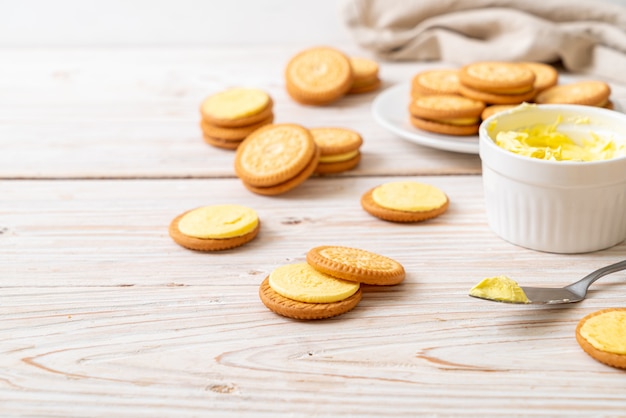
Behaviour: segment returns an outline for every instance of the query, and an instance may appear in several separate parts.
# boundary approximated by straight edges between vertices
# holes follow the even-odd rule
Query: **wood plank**
[[[516,247],[497,238],[486,225],[480,176],[427,176],[414,179],[438,186],[451,197],[449,212],[428,222],[412,225],[391,224],[371,217],[359,208],[359,196],[367,189],[396,177],[312,178],[288,194],[271,198],[249,194],[236,179],[180,180],[5,181],[0,183],[0,317],[0,401],[4,415],[87,416],[316,416],[515,415],[561,416],[621,415],[626,408],[623,372],[593,361],[576,344],[573,327],[587,313],[610,306],[622,306],[626,295],[623,272],[608,276],[594,285],[588,299],[576,305],[553,307],[514,306],[480,301],[466,296],[470,287],[485,276],[504,273],[528,285],[564,285],[596,268],[623,259],[625,244],[593,254],[561,255],[536,252]],[[385,254],[404,264],[408,278],[398,287],[368,288],[360,305],[350,313],[327,321],[307,322],[287,320],[268,311],[257,298],[258,284],[278,265],[302,261],[308,248],[324,244],[350,245]],[[257,239],[244,247],[217,254],[203,254],[179,248],[167,235],[167,224],[178,213],[200,205],[227,202],[245,204],[258,210],[263,228]]]

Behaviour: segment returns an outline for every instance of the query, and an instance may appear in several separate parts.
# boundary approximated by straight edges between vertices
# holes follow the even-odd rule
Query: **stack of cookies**
[[[205,142],[213,146],[225,149],[236,149],[245,138],[259,128],[273,122],[274,117],[273,110],[273,102],[271,98],[265,91],[252,88],[232,88],[212,95],[205,99],[200,108],[202,118],[200,124]]]
[[[320,174],[335,174],[349,170],[357,166],[361,158],[360,147],[363,142],[361,136],[356,132],[345,128],[327,127],[313,128],[310,131],[316,144],[320,150],[320,158],[315,173]]]
[[[234,167],[236,173],[248,190],[261,195],[278,195],[293,189],[311,176],[317,167],[320,154],[320,150],[308,129],[296,124],[270,124],[254,131],[241,144],[238,148],[235,156]]]
[[[330,318],[350,311],[359,303],[362,297],[361,284],[378,285],[394,285],[403,281],[405,277],[404,267],[393,259],[364,250],[340,246],[320,246],[309,250],[306,256],[306,263],[298,263],[281,266],[274,270],[260,285],[259,294],[261,300],[267,308],[276,313],[291,318],[308,320]]]
[[[306,105],[325,105],[334,102],[347,94],[357,94],[370,92],[379,88],[381,84],[378,74],[379,66],[374,60],[358,57],[350,57],[335,48],[327,47],[314,47],[302,51],[291,58],[287,64],[285,72],[285,84],[287,92],[296,102]]]
[[[358,57],[351,57],[349,58],[353,74],[353,80],[351,88],[348,90],[348,94],[358,94],[371,92],[377,90],[381,85],[381,81],[379,77],[379,68],[378,63],[370,59]]]

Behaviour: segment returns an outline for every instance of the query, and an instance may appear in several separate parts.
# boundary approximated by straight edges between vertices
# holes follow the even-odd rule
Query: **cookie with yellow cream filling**
[[[224,204],[201,207],[185,212],[172,220],[169,227],[169,234],[176,243],[186,248],[199,251],[216,251],[234,248],[246,244],[256,237],[260,229],[260,221],[256,212],[252,209],[244,206],[232,204]]]
[[[332,174],[346,171],[355,167],[360,162],[361,156],[359,149],[363,142],[362,137],[356,132],[352,130],[344,128],[329,127],[311,128],[310,131],[313,138],[320,151],[319,161],[315,172],[319,174]]]
[[[376,90],[381,86],[381,81],[378,76],[379,70],[379,66],[377,62],[370,59],[359,57],[351,57],[349,58],[353,74],[353,80],[351,88],[348,91],[349,94],[357,94],[369,92]]]
[[[404,267],[396,261],[388,257],[362,249],[340,246],[319,246],[309,250],[306,256],[307,262],[315,269],[331,276],[341,279],[371,285],[394,285],[403,281],[405,277]]]
[[[273,115],[273,102],[269,94],[260,89],[240,87],[236,87],[218,92],[206,98],[203,102],[200,109],[203,121],[213,126],[226,127],[240,127],[252,125],[264,120]]]
[[[611,92],[610,86],[603,81],[589,80],[554,86],[549,88],[538,94],[535,98],[535,102],[539,104],[575,104],[602,107],[606,106],[610,96]]]
[[[480,121],[480,116],[485,107],[483,102],[456,95],[429,95],[417,97],[409,103],[410,123],[417,128],[432,132],[453,135],[471,135],[478,132]]]
[[[267,308],[280,315],[297,319],[321,319],[333,317],[347,312],[355,307],[361,299],[362,295],[360,284],[335,278],[316,270],[306,263],[297,263],[282,266],[275,269],[260,285],[259,294],[261,300]]]
[[[449,205],[449,200],[446,194],[438,188],[431,185],[410,181],[399,181],[386,183],[373,188],[362,195],[361,204],[364,210],[374,216],[387,221],[405,223],[418,222],[437,217],[445,212]]]
[[[436,69],[434,70],[430,70],[422,71],[414,75],[411,81],[411,96],[415,98],[424,95],[444,95],[448,94],[459,95],[459,85],[458,70],[454,69]]]
[[[339,50],[329,47],[313,47],[300,52],[290,59],[285,69],[285,84],[288,94],[296,101],[302,104],[315,105],[324,105],[335,101],[347,93],[351,87],[354,79],[352,67],[349,58]]]
[[[577,325],[575,333],[577,342],[586,353],[596,360],[603,363],[617,368],[626,369],[626,308],[610,308],[594,312],[582,318]]]
[[[459,70],[459,76],[460,86],[464,86],[477,91],[491,93],[501,95],[516,95],[525,93],[533,90],[535,78],[535,73],[528,67],[518,63],[491,61],[469,63]]]

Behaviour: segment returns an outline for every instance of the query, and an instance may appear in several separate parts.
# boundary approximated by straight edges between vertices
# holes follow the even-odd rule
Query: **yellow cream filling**
[[[340,162],[349,160],[357,156],[359,152],[358,150],[334,155],[320,156],[319,161],[321,163],[325,163]]]
[[[447,201],[447,196],[439,189],[433,186],[425,184],[409,181],[400,181],[398,182],[392,182],[381,185],[375,188],[372,193],[372,197],[375,203],[388,209],[413,212],[429,211],[443,206]]]
[[[272,289],[279,294],[287,298],[301,302],[312,303],[331,303],[340,301],[346,299],[354,294],[359,290],[360,284],[357,282],[352,282],[335,278],[319,271],[310,266],[308,263],[298,263],[281,266],[277,268],[269,274],[269,284]]]
[[[626,311],[608,311],[592,317],[585,321],[580,330],[580,334],[596,349],[616,354],[626,355]]]
[[[435,121],[442,123],[456,125],[473,125],[478,123],[481,121],[477,118],[453,118],[451,119],[436,119]]]
[[[548,125],[540,124],[514,131],[502,131],[497,134],[495,142],[498,146],[516,154],[539,159],[557,161],[595,161],[606,160],[626,155],[626,141],[617,141],[609,137],[602,137],[590,132],[589,137],[584,139],[580,145],[567,135],[556,130],[562,118],[558,118],[554,124]],[[580,120],[575,123],[589,123],[584,120]]]
[[[206,99],[202,105],[203,111],[207,114],[218,119],[236,119],[257,114],[269,104],[270,96],[262,90],[250,88],[232,88],[213,95]]]
[[[252,209],[243,206],[231,204],[224,204],[197,208],[186,213],[178,222],[178,229],[183,234],[192,237],[204,239],[218,239],[231,238],[244,235],[254,230],[257,226],[259,222],[256,212]]]
[[[512,303],[528,303],[530,302],[523,290],[515,281],[505,276],[501,275],[496,277],[486,278],[473,287],[470,291],[470,296],[491,300]]]

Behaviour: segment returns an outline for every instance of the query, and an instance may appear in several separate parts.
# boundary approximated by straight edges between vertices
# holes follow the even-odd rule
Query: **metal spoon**
[[[588,289],[590,285],[603,276],[626,269],[626,260],[619,262],[599,269],[589,274],[580,280],[562,288],[529,287],[521,286],[529,301],[525,303],[521,302],[514,302],[512,303],[531,304],[558,304],[579,302],[585,298]],[[484,299],[487,300],[501,302],[507,302],[491,299]]]

